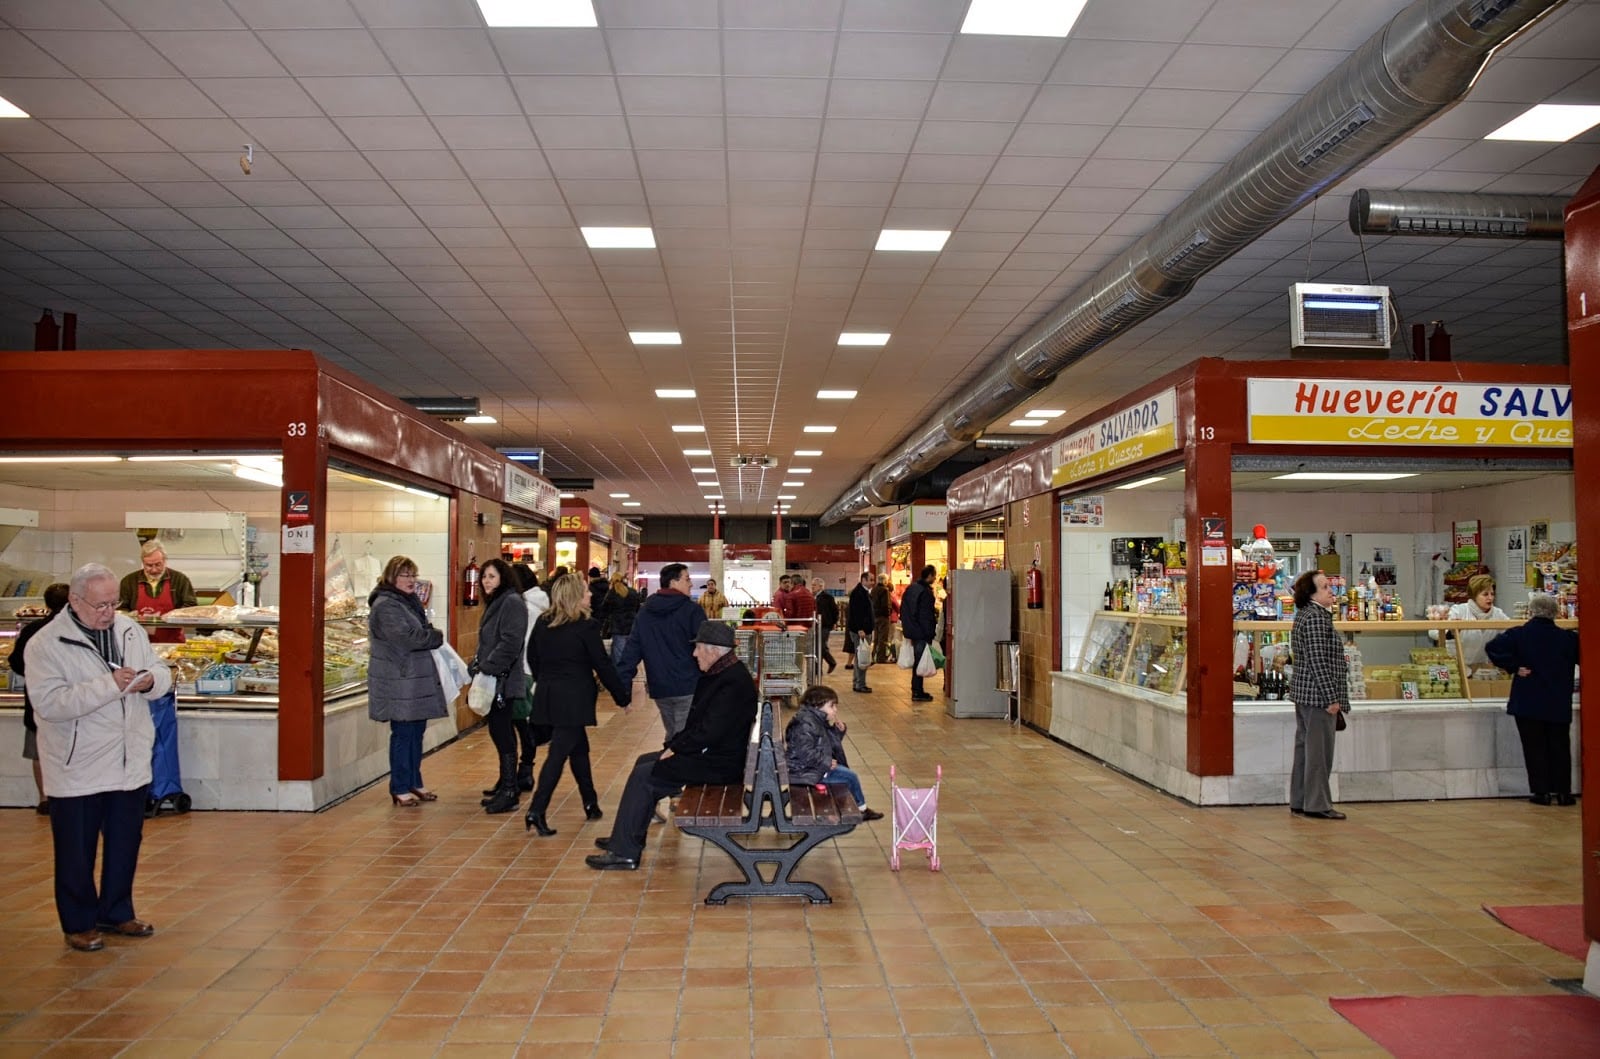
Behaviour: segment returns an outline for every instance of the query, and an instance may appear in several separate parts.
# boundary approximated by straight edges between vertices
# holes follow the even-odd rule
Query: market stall
[[[1350,732],[1337,742],[1335,795],[1349,801],[1526,794],[1520,746],[1504,707],[1505,676],[1463,659],[1444,609],[1472,574],[1488,571],[1498,582],[1499,604],[1513,619],[1531,590],[1549,591],[1575,614],[1577,578],[1570,395],[1565,370],[1469,364],[1200,361],[1035,446],[959,479],[949,493],[953,539],[964,525],[1003,511],[1009,528],[1007,554],[1035,548],[1046,576],[1042,604],[1029,619],[1044,637],[1022,648],[1049,676],[1033,685],[1026,721],[1138,777],[1199,804],[1284,802],[1293,743],[1293,711],[1284,694],[1292,576],[1316,565],[1337,582],[1354,703]],[[1024,544],[1023,522],[1038,522],[1042,500],[1049,525]]]
[[[0,353],[0,382],[15,399],[0,460],[0,506],[21,514],[16,534],[0,535],[0,650],[43,588],[89,560],[104,563],[119,575],[135,568],[142,534],[171,543],[170,566],[191,562],[231,563],[231,574],[209,573],[226,592],[190,612],[172,611],[150,622],[178,677],[182,779],[197,808],[314,810],[387,772],[387,728],[367,718],[365,604],[387,558],[409,554],[423,573],[418,593],[464,656],[472,654],[477,612],[464,589],[468,565],[495,555],[508,464],[502,456],[306,351],[224,351],[90,351],[62,354]],[[32,782],[19,760],[0,764],[0,804],[32,804]],[[464,712],[429,725],[427,745],[439,745],[476,718]],[[20,693],[0,694],[0,731],[20,736]],[[161,393],[160,416],[127,394]],[[206,543],[238,535],[238,548]]]

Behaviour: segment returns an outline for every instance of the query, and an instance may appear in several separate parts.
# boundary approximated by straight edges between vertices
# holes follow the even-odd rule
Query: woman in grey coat
[[[499,774],[495,792],[484,801],[485,813],[492,814],[510,812],[520,802],[516,772],[518,743],[511,707],[527,693],[528,676],[523,663],[523,651],[527,630],[527,608],[509,564],[499,558],[485,562],[480,577],[486,601],[480,621],[477,657],[477,671],[496,678],[496,695],[488,717],[489,732],[499,758]]]
[[[394,556],[388,561],[379,582],[369,596],[369,664],[368,681],[369,715],[373,720],[390,723],[390,791],[393,805],[412,808],[438,797],[424,786],[420,769],[424,730],[429,719],[446,716],[448,711],[432,650],[443,644],[443,634],[429,624],[420,601],[415,596],[417,566],[406,556]]]

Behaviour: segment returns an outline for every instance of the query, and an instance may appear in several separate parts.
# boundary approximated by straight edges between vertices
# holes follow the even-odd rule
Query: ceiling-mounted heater
[[[1291,348],[1295,351],[1316,351],[1332,349],[1368,351],[1386,355],[1390,347],[1390,289],[1385,286],[1348,285],[1316,283],[1294,283],[1290,289]]]

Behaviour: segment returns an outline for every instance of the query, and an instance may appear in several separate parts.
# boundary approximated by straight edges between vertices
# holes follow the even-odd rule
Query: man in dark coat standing
[[[660,571],[660,590],[644,601],[622,650],[612,659],[624,683],[632,684],[641,660],[645,666],[647,689],[661,716],[665,734],[669,739],[684,727],[699,676],[695,665],[692,642],[705,617],[703,610],[690,596],[691,582],[687,565],[672,562]]]
[[[1555,598],[1540,592],[1529,597],[1529,622],[1518,628],[1506,630],[1486,643],[1486,655],[1496,666],[1514,674],[1506,712],[1514,717],[1524,753],[1532,803],[1572,806],[1570,733],[1575,666],[1578,662],[1579,638],[1577,631],[1558,628],[1554,621],[1557,610]]]
[[[609,838],[595,840],[604,852],[586,857],[586,864],[594,870],[637,870],[653,809],[658,800],[690,784],[734,784],[742,780],[751,732],[757,713],[757,690],[750,671],[734,654],[734,631],[724,623],[707,620],[701,626],[695,638],[694,659],[702,672],[684,728],[669,738],[663,751],[640,755],[626,783]]]
[[[874,572],[868,569],[861,574],[858,585],[851,592],[847,606],[846,627],[848,635],[846,649],[851,654],[854,665],[852,690],[859,693],[870,693],[872,689],[866,684],[866,667],[854,660],[859,657],[858,644],[865,643],[869,645],[869,659],[871,639],[874,633],[875,623],[872,592],[876,579]]]
[[[814,578],[812,582],[812,593],[815,600],[815,611],[818,621],[819,652],[822,663],[826,665],[828,675],[836,668],[836,662],[831,653],[829,642],[832,630],[838,623],[838,608],[833,596],[827,592],[823,578]]]
[[[907,587],[901,601],[901,626],[904,637],[913,646],[913,656],[911,686],[913,703],[933,701],[933,696],[925,692],[923,678],[917,671],[917,665],[936,636],[936,608],[931,586],[937,575],[936,568],[930,564],[923,567],[918,580]]]
[[[888,574],[876,580],[874,585],[869,585],[874,618],[873,660],[875,664],[886,664],[891,661],[889,644],[891,628],[892,602]]]

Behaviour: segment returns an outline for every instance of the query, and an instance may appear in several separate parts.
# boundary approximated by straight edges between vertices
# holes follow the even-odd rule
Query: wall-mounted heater
[[[1295,351],[1335,349],[1377,351],[1386,354],[1390,347],[1390,292],[1389,287],[1316,283],[1295,283],[1290,289],[1291,348]]]

